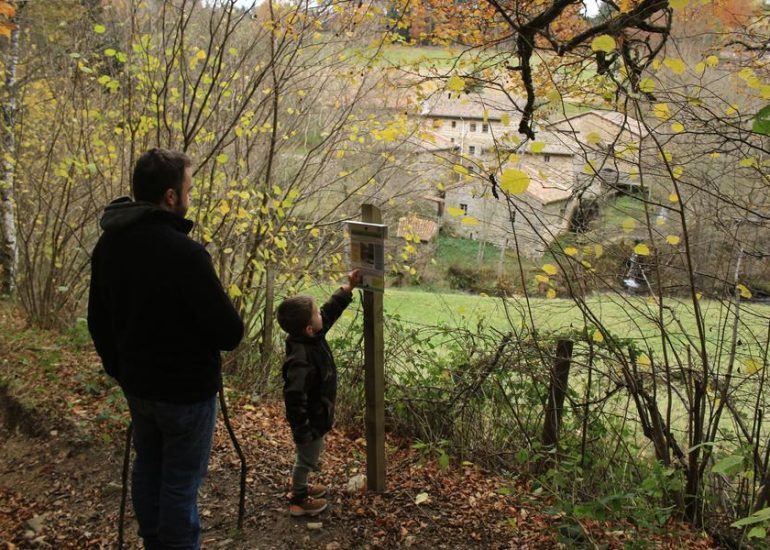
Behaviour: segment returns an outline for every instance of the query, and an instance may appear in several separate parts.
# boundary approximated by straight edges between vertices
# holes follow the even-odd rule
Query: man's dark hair
[[[280,327],[287,333],[292,336],[299,336],[303,335],[305,328],[311,324],[313,315],[314,301],[312,297],[304,295],[299,295],[285,299],[278,307],[276,315]]]
[[[192,165],[191,160],[185,153],[159,148],[153,148],[141,155],[135,164],[132,179],[132,191],[135,200],[150,202],[154,204],[159,204],[167,189],[172,188],[181,195],[185,169]]]

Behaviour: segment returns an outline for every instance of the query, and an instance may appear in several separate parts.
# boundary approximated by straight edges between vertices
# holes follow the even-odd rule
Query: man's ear
[[[313,336],[314,332],[312,325],[307,325],[304,331],[306,336]]]
[[[177,195],[175,189],[170,187],[165,192],[163,196],[163,203],[170,207],[174,206],[176,203],[176,197]]]

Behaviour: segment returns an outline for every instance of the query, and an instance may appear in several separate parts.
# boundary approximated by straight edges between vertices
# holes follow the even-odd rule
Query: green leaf
[[[105,25],[97,24],[93,27],[94,32],[98,34],[102,34],[105,33],[106,29]]]
[[[758,112],[755,116],[753,120],[752,131],[764,135],[770,135],[770,105],[767,105]]]
[[[767,536],[765,527],[758,527],[751,528],[746,537],[750,539],[754,538],[763,539]]]
[[[737,528],[755,524],[760,523],[766,521],[766,518],[757,517],[755,513],[754,515],[741,519],[732,523],[731,526]]]
[[[112,57],[116,55],[116,50],[112,48],[108,48],[104,50],[104,52],[105,56],[110,57]]]
[[[743,457],[738,455],[734,455],[722,459],[716,463],[712,469],[712,473],[718,474],[733,475],[739,472],[743,467]]]
[[[441,470],[445,470],[448,468],[450,459],[448,454],[444,452],[441,452],[438,459],[438,465],[440,469]]]
[[[497,488],[496,493],[504,496],[508,496],[513,494],[513,492],[511,488],[503,486],[504,487]]]

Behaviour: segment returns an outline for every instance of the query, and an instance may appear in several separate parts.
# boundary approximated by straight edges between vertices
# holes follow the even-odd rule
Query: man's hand
[[[352,293],[352,290],[358,286],[363,283],[363,277],[359,269],[355,269],[348,274],[348,281],[346,284],[342,285],[342,289],[348,293]]]

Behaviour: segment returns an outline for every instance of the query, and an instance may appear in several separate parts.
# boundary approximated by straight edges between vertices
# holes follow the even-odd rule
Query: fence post
[[[366,416],[365,414],[367,450],[367,488],[372,491],[385,492],[385,459],[384,428],[385,424],[384,405],[384,347],[383,324],[383,292],[363,291],[364,330],[365,382]],[[368,223],[382,223],[381,210],[370,204],[363,204],[362,209],[362,221]]]
[[[550,373],[549,395],[546,407],[542,441],[545,448],[558,448],[559,434],[563,412],[563,407],[568,386],[568,381],[573,349],[573,340],[558,340],[556,348],[556,354],[553,366]]]

